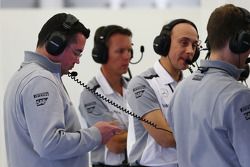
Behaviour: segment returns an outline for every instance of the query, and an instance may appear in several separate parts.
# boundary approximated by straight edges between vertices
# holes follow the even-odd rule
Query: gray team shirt
[[[76,113],[72,103],[61,80],[60,64],[55,64],[45,57],[32,52],[25,52],[25,58],[19,70],[14,75],[10,81],[7,89],[5,93],[4,104],[4,119],[6,143],[7,159],[9,167],[81,167],[79,166],[88,167],[88,151],[89,151],[97,146],[101,143],[101,135],[97,128],[93,127],[88,129],[80,129],[80,124]]]
[[[119,123],[121,128],[127,130],[128,124],[128,115],[124,112],[120,110],[120,109],[109,103],[107,101],[111,101],[122,107],[126,109],[127,104],[126,91],[127,87],[128,79],[124,77],[122,78],[123,84],[123,97],[112,89],[100,70],[99,70],[98,74],[94,77],[88,82],[88,87],[93,91],[91,92],[85,88],[81,93],[79,109],[82,116],[86,121],[89,127],[97,122],[102,121],[112,121],[117,120]],[[101,145],[95,149],[91,153],[91,160],[92,164],[96,164],[101,163],[111,165],[120,165],[125,158],[125,153],[115,154],[108,151],[105,158],[105,145]],[[99,97],[101,96],[107,99],[106,101]],[[95,94],[99,94],[99,96],[97,95]],[[108,158],[108,163],[107,161]]]
[[[164,112],[168,106],[168,104],[164,102],[159,100],[158,96],[162,98],[164,95],[159,92],[154,90],[154,88],[148,83],[155,78],[159,78],[163,83],[164,87],[159,86],[161,90],[164,90],[164,93],[168,94],[166,99],[169,99],[174,91],[175,87],[177,83],[173,79],[162,66],[158,61],[154,64],[154,68],[150,68],[141,74],[133,78],[130,82],[128,86],[128,98],[129,106],[131,107],[131,111],[140,117],[154,110],[159,109]],[[130,116],[129,120],[128,145],[128,153],[129,151],[128,159],[131,164],[139,164],[142,159],[143,152],[146,149],[148,138],[152,138],[145,129],[141,122],[138,118],[132,117]],[[159,151],[155,150],[154,156],[150,162],[146,162],[152,164],[156,164],[153,166],[160,166],[160,164],[177,164],[176,157],[176,153],[175,149],[171,148],[163,148],[158,145],[155,146],[156,150],[159,146]],[[161,157],[161,149],[164,149],[164,151],[168,152],[171,157],[165,159]],[[131,140],[135,140],[133,144],[130,144]],[[147,166],[151,166],[148,164],[143,164]],[[157,96],[155,92],[159,93]],[[166,89],[167,86],[168,92]]]
[[[181,167],[250,167],[250,161],[250,90],[241,83],[238,82],[237,79],[242,71],[230,64],[220,61],[207,61],[201,61],[201,68],[183,81],[176,88],[175,93],[169,106],[169,122],[174,132],[177,146],[177,154],[179,165]]]

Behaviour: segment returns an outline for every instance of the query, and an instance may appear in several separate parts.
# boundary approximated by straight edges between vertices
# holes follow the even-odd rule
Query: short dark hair
[[[248,30],[248,32],[250,28],[249,25],[249,13],[250,12],[245,9],[238,7],[235,6],[231,4],[227,4],[222,6],[215,9],[210,16],[207,26],[207,41],[211,50],[217,50],[223,48],[230,39],[236,35],[239,31],[244,30]]]
[[[85,27],[82,23],[78,21],[72,25],[73,26],[69,29],[67,31],[63,25],[68,15],[69,14],[63,13],[58,13],[51,17],[43,26],[38,35],[37,47],[44,45],[47,41],[52,33],[57,32],[57,31],[64,34],[65,35],[67,40],[70,41],[74,38],[76,33],[81,33],[87,38],[89,37],[90,31],[89,29]]]

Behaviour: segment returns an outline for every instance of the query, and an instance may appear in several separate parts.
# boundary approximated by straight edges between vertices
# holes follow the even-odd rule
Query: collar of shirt
[[[95,77],[97,81],[102,89],[105,95],[107,95],[115,93],[114,91],[111,87],[107,80],[104,76],[102,72],[101,71],[100,69]],[[123,81],[123,91],[125,91],[124,88],[126,88],[127,82],[124,78],[121,79],[123,79],[122,83]]]
[[[22,66],[23,66],[30,63],[35,63],[39,64],[39,65],[53,73],[57,73],[61,74],[61,67],[60,63],[55,63],[50,60],[46,57],[38,54],[39,53],[29,51],[25,51],[24,63],[23,61]]]
[[[217,69],[225,71],[230,75],[236,79],[238,79],[243,71],[244,71],[244,69],[240,69],[233,65],[229,63],[222,61],[217,61],[205,60],[201,60],[200,64],[202,64],[199,66],[207,68],[213,68],[219,70]]]
[[[159,61],[156,61],[153,68],[154,68],[155,72],[159,75],[160,79],[162,82],[162,84],[166,85],[169,84],[173,83],[177,83],[164,68],[160,63]]]

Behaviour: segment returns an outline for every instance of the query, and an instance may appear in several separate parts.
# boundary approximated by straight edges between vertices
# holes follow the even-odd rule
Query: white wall
[[[74,70],[78,71],[78,78],[84,82],[86,82],[95,75],[99,65],[94,63],[91,57],[91,51],[93,44],[93,36],[96,28],[102,25],[117,24],[130,28],[133,32],[134,54],[134,61],[138,60],[140,55],[140,45],[144,45],[145,48],[144,57],[139,64],[130,66],[133,76],[140,73],[153,64],[159,57],[153,51],[152,43],[155,36],[158,35],[163,25],[175,18],[183,17],[191,20],[196,23],[199,30],[200,38],[204,42],[206,35],[206,30],[205,32],[206,23],[212,7],[210,6],[209,10],[204,7],[200,8],[156,10],[144,9],[128,9],[119,11],[115,11],[99,9],[60,9],[40,10],[36,9],[22,10],[0,10],[0,82],[0,161],[0,166],[3,167],[7,166],[5,159],[4,132],[2,103],[4,91],[11,76],[18,68],[24,57],[23,50],[35,50],[37,39],[37,35],[44,23],[53,15],[58,12],[66,12],[71,13],[78,17],[83,24],[91,29],[91,35],[87,42],[80,65],[76,65]],[[64,76],[63,79],[74,104],[77,109],[79,102],[79,97],[82,87],[77,84],[66,76]],[[203,59],[206,53],[202,53],[201,56]],[[190,74],[186,70],[185,75]]]

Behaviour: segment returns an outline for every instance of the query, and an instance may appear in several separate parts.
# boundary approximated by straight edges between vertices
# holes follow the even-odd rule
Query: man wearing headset
[[[178,82],[182,81],[182,70],[188,69],[188,65],[197,59],[199,55],[198,43],[199,41],[198,32],[195,24],[188,20],[184,19],[175,19],[163,27],[161,33],[154,40],[154,51],[162,57],[153,66],[131,80],[128,87],[128,99],[129,105],[135,114],[140,117],[140,119],[129,117],[128,144],[128,155],[129,163],[133,166],[167,167],[177,167],[177,160],[175,146],[175,141],[170,128],[169,128],[166,113],[169,101]],[[148,124],[149,122],[155,124],[155,127]]]
[[[101,26],[96,30],[94,38],[94,47],[92,51],[92,56],[95,62],[101,64],[100,69],[96,76],[89,81],[88,86],[92,91],[84,89],[81,95],[79,109],[88,126],[91,126],[98,121],[116,121],[123,130],[122,132],[113,136],[108,143],[96,148],[96,149],[91,152],[91,161],[93,167],[106,167],[110,166],[117,167],[127,166],[126,148],[127,138],[128,115],[115,106],[114,105],[120,106],[126,109],[127,103],[126,92],[128,80],[122,75],[128,72],[129,63],[132,57],[132,33],[129,29],[116,25],[109,25],[107,26]],[[103,98],[109,99],[114,104],[112,104]]]
[[[249,167],[250,163],[249,154],[250,156],[250,145],[249,141],[250,137],[250,90],[238,81],[246,61],[250,53],[250,14],[248,10],[230,4],[226,4],[215,9],[210,16],[207,26],[208,43],[210,48],[210,55],[209,60],[202,60],[198,70],[179,84],[170,103],[168,114],[170,126],[172,127],[176,141],[177,149],[177,156],[180,167],[184,167],[188,166],[195,167]]]
[[[43,26],[38,36],[37,48],[35,52],[27,51],[25,53],[24,61],[19,68],[10,81],[5,93],[4,104],[4,119],[7,157],[8,167],[71,167],[88,166],[88,152],[101,144],[105,143],[116,133],[121,129],[107,122],[99,122],[87,129],[81,129],[77,115],[61,79],[62,75],[66,74],[74,67],[75,63],[79,64],[80,56],[90,32],[81,22],[71,14],[59,13],[50,18]]]

